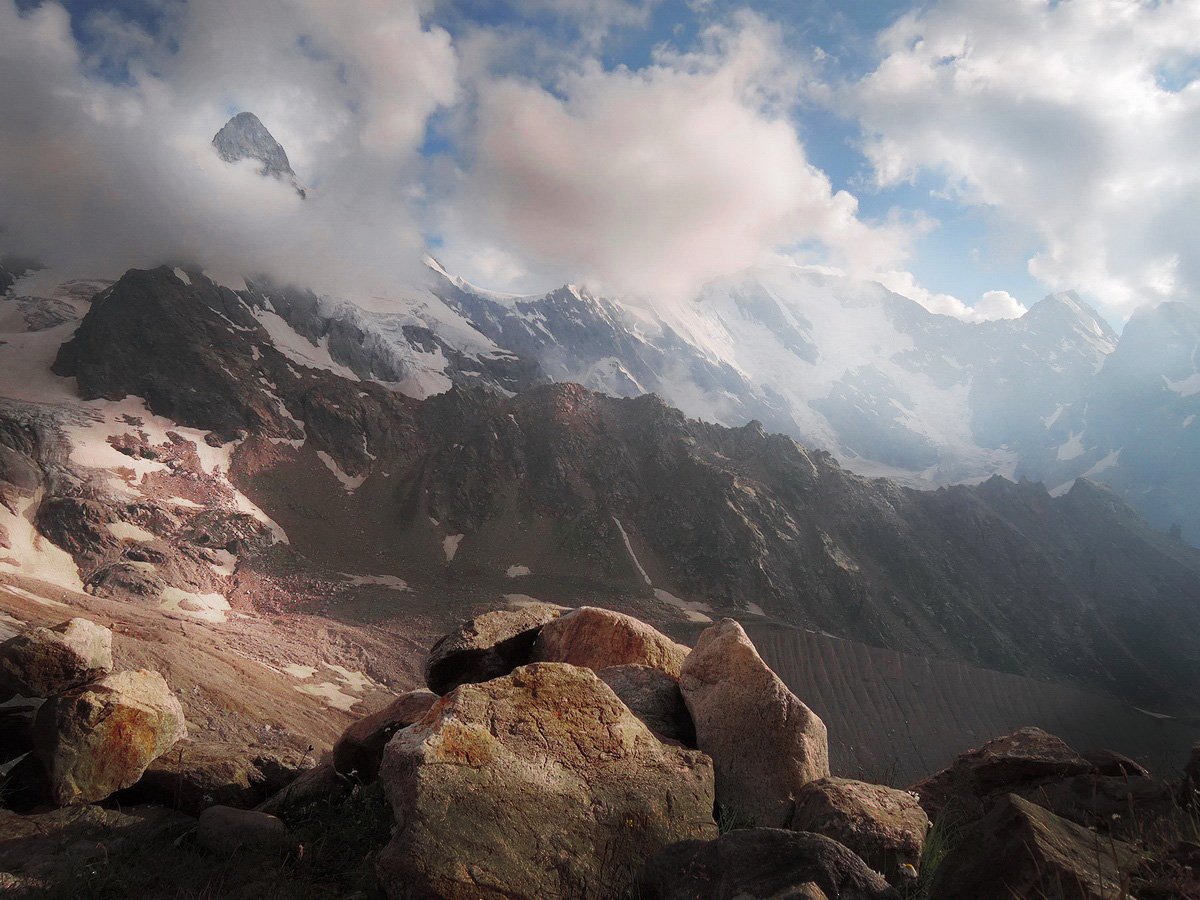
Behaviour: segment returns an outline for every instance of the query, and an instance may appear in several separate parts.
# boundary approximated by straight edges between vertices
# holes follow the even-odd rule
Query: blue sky
[[[131,223],[123,241],[96,239],[92,257],[145,243],[184,246],[185,234],[229,234],[214,208],[176,227],[168,209],[147,210],[164,191],[137,190],[138,171],[166,172],[178,163],[165,157],[193,145],[233,110],[254,109],[286,146],[325,221],[311,233],[344,234],[369,221],[371,233],[329,255],[387,269],[390,246],[428,243],[466,276],[498,288],[533,290],[567,278],[632,293],[687,295],[706,279],[749,264],[792,260],[877,279],[940,312],[974,318],[1013,315],[1052,290],[1076,289],[1119,325],[1140,303],[1194,298],[1200,277],[1200,185],[1190,151],[1200,134],[1200,4],[1179,0],[875,0],[485,0],[361,0],[336,6],[315,0],[61,0],[0,0],[16,73],[49,67],[1,102],[31,109],[24,125],[50,143],[58,123],[74,122],[74,142],[92,145],[92,172],[80,175],[76,208]],[[9,208],[43,213],[17,186],[53,173],[2,170]],[[65,224],[0,223],[35,250]],[[97,176],[114,181],[110,196],[134,195],[122,209],[95,210]],[[193,204],[214,185],[169,183]],[[149,241],[133,223],[144,218],[157,223]],[[14,152],[32,140],[15,131],[6,138]],[[65,199],[72,179],[53,172]]]

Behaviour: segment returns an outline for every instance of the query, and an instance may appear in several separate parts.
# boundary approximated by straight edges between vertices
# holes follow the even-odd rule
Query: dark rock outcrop
[[[1080,756],[1093,766],[1098,775],[1118,777],[1124,776],[1141,777],[1150,777],[1150,772],[1142,765],[1125,755],[1108,749],[1097,749],[1082,752]]]
[[[765,828],[735,830],[710,841],[688,841],[669,846],[648,862],[639,882],[640,896],[649,900],[775,900],[779,898],[822,900],[899,900],[899,895],[880,874],[870,869],[856,854],[832,839],[811,833]]]
[[[112,631],[83,618],[74,618],[53,628],[32,628],[0,644],[0,695],[16,693],[26,697],[46,697],[80,687],[103,677],[112,671]]]
[[[279,853],[287,849],[291,841],[287,828],[281,820],[264,812],[212,805],[200,814],[196,834],[196,843],[209,852],[223,856],[230,856],[239,851],[255,853]]]

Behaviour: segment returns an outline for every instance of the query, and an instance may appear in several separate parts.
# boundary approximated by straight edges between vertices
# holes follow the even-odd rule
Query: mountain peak
[[[269,175],[292,185],[303,198],[305,194],[291,166],[285,150],[253,112],[243,111],[232,117],[214,136],[212,143],[223,160],[232,163],[245,159],[253,159],[262,163],[261,174]]]
[[[1069,290],[1049,295],[1033,305],[1023,317],[1027,323],[1050,328],[1075,328],[1080,329],[1095,339],[1109,346],[1110,351],[1118,342],[1118,335],[1104,319],[1074,291]]]

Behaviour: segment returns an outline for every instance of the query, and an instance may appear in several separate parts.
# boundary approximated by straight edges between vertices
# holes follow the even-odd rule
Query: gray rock
[[[261,174],[290,183],[303,198],[306,193],[299,184],[284,149],[269,132],[256,115],[250,112],[241,112],[230,119],[213,138],[213,145],[222,159],[231,163],[250,158],[262,163]]]
[[[696,728],[697,746],[712,757],[716,775],[717,804],[738,824],[771,827],[785,826],[791,816],[796,794],[806,783],[829,776],[827,731],[821,719],[798,699],[764,662],[740,625],[727,618],[705,630],[683,665],[679,687]]]

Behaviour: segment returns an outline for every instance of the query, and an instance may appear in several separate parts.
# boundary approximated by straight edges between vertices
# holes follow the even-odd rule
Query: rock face
[[[1189,760],[1185,768],[1181,788],[1180,802],[1185,806],[1191,808],[1200,808],[1200,743],[1192,748]]]
[[[273,177],[291,184],[301,196],[305,197],[305,191],[301,188],[284,149],[274,138],[254,113],[241,112],[230,119],[213,138],[213,145],[222,159],[231,163],[246,159],[256,160],[262,164],[261,174]]]
[[[905,878],[905,864],[919,871],[922,849],[931,823],[914,794],[877,785],[839,778],[824,778],[805,785],[796,795],[796,807],[788,827],[794,830],[815,832],[837,840],[859,855],[871,867],[881,872],[895,884]]]
[[[985,803],[988,798],[1091,772],[1092,766],[1060,739],[1037,728],[1022,728],[1010,734],[990,741],[979,748],[960,755],[948,768],[913,786],[912,790],[920,796],[922,808],[936,821],[944,812],[960,820],[975,819],[984,812]]]
[[[549,622],[542,629],[533,648],[533,660],[539,662],[559,662],[593,669],[597,671],[614,666],[631,664],[652,666],[678,679],[684,660],[689,652],[688,648],[675,642],[652,627],[630,616],[609,610],[592,607],[581,607]]]
[[[263,812],[239,809],[223,806],[213,806],[200,813],[195,840],[202,847],[212,853],[228,857],[238,851],[268,853],[279,852],[287,848],[290,838],[286,826],[276,817]]]
[[[35,749],[49,779],[51,795],[58,805],[96,802],[137,782],[149,764],[187,734],[182,706],[159,673],[145,670],[114,673],[95,683],[47,700],[40,708],[35,723]]]
[[[1176,814],[1177,808],[1173,789],[1158,779],[1140,776],[1117,776],[1079,775],[1059,781],[1052,781],[1033,788],[1013,792],[1061,817],[1099,832],[1120,836],[1129,832],[1145,831],[1152,822],[1168,819]]]
[[[971,898],[975,900],[1011,900],[1015,897],[1053,897],[1068,900],[1098,900],[1122,896],[1122,875],[1138,866],[1138,854],[1130,845],[1097,835],[1012,794],[1001,798],[988,815],[965,828],[938,867],[930,885],[929,896],[939,898]]]
[[[332,752],[332,764],[339,774],[364,782],[372,781],[377,776],[384,748],[397,731],[414,723],[426,713],[438,699],[438,695],[428,690],[417,690],[398,697],[387,706],[349,726],[336,743]]]
[[[551,604],[535,603],[518,609],[490,611],[466,622],[456,630],[439,639],[430,650],[425,667],[426,685],[436,694],[444,694],[461,684],[486,681],[509,674],[512,670],[529,662],[533,646],[541,628],[564,612],[565,608]]]
[[[182,740],[153,761],[135,784],[117,797],[124,804],[153,803],[170,807],[195,816],[214,804],[246,809],[256,806],[288,785],[295,775],[294,761],[272,752],[239,744]]]
[[[896,900],[900,897],[880,874],[870,869],[859,857],[838,842],[816,834],[765,828],[733,830],[712,841],[687,841],[667,847],[648,863],[640,880],[638,896],[651,900],[770,900],[777,898],[822,900],[827,897],[842,900]]]
[[[647,858],[669,843],[714,837],[712,765],[704,753],[664,744],[643,725],[593,672],[567,665],[533,664],[493,681],[458,687],[417,724],[397,734],[386,748],[380,777],[397,819],[394,838],[378,859],[380,879],[393,897],[496,898],[614,898],[623,896]]]
[[[642,665],[621,665],[599,670],[598,675],[645,725],[662,738],[677,741],[686,746],[695,747],[695,729],[676,680],[660,669]]]
[[[825,723],[792,693],[764,662],[738,622],[726,619],[705,630],[683,666],[679,685],[695,726],[698,747],[712,757],[716,775],[717,802],[739,824],[782,828],[792,816],[795,795],[806,783],[829,776],[828,741]]]
[[[30,697],[46,697],[79,687],[102,678],[112,671],[112,631],[86,619],[74,618],[53,628],[36,627],[19,634],[0,644],[0,693],[7,691]]]

